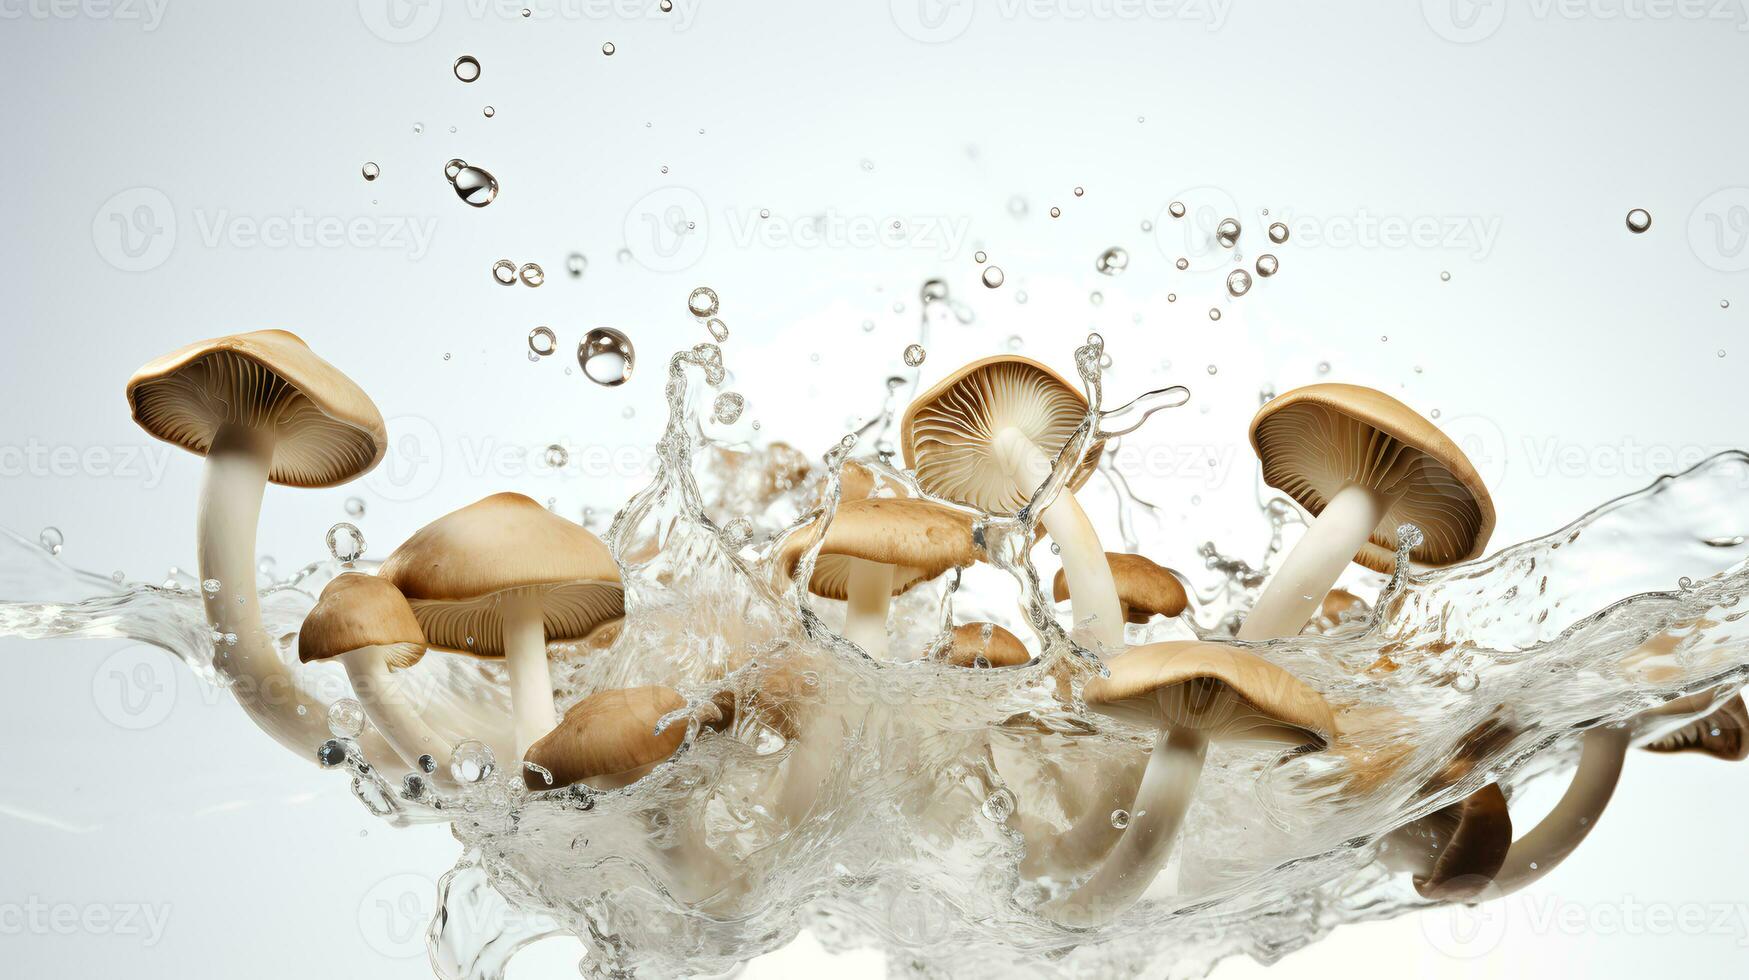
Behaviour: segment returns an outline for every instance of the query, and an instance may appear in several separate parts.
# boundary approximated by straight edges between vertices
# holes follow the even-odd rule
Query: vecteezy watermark
[[[34,438],[20,444],[0,444],[0,479],[19,478],[81,478],[135,482],[148,489],[160,486],[170,463],[172,448],[163,443],[80,446],[44,443]]]
[[[140,25],[141,30],[147,32],[155,31],[162,22],[169,0],[0,0],[0,21],[13,20],[58,21],[88,20]]]
[[[1647,901],[1628,894],[1615,901],[1575,902],[1556,895],[1520,894],[1503,899],[1491,899],[1473,905],[1447,904],[1420,914],[1423,936],[1438,952],[1455,959],[1476,959],[1493,953],[1511,932],[1535,936],[1597,937],[1620,936],[1668,937],[1690,940],[1710,937],[1728,940],[1738,947],[1749,947],[1749,903],[1725,901]]]
[[[678,272],[690,267],[702,258],[709,238],[709,218],[704,200],[695,190],[675,185],[656,189],[642,196],[628,208],[622,224],[622,230],[627,249],[635,260],[646,268],[658,272]]]
[[[1286,225],[1289,232],[1289,243],[1296,248],[1412,249],[1463,252],[1478,260],[1487,259],[1498,241],[1503,219],[1498,215],[1462,214],[1379,214],[1362,207],[1351,214],[1325,215],[1299,215],[1287,209],[1272,217],[1253,219]]]
[[[150,948],[161,942],[169,923],[171,908],[168,904],[46,902],[33,895],[23,902],[0,902],[0,936],[113,936],[139,939],[141,947]]]
[[[489,20],[547,20],[625,23],[636,20],[659,20],[670,24],[675,32],[690,29],[696,17],[701,0],[670,0],[664,10],[663,0],[463,0],[448,4],[452,16],[460,16],[474,22]],[[359,17],[370,32],[385,41],[398,44],[415,42],[426,38],[437,28],[445,13],[444,0],[358,0]]]
[[[983,6],[987,15],[1003,21],[1025,20],[1071,24],[1086,22],[1181,22],[1199,24],[1209,31],[1219,30],[1225,24],[1234,0],[986,0]],[[933,44],[949,42],[965,34],[978,14],[978,0],[889,0],[892,21],[904,35],[918,41]]]
[[[506,441],[492,434],[445,434],[432,420],[410,415],[388,419],[388,450],[382,463],[364,479],[365,488],[389,502],[405,503],[424,498],[437,488],[446,472],[459,473],[468,480],[487,479],[495,483],[555,479],[588,481],[611,480],[649,480],[659,471],[657,454],[650,446],[633,443],[581,443],[569,441],[544,445]]]
[[[1749,5],[1743,0],[1522,0],[1422,0],[1423,14],[1430,27],[1442,38],[1457,43],[1475,43],[1493,37],[1507,21],[1509,8],[1513,17],[1536,21],[1713,22],[1733,25],[1737,31],[1749,30]]]
[[[131,645],[112,653],[102,661],[92,678],[91,691],[93,703],[102,717],[117,727],[129,731],[139,731],[154,727],[167,719],[177,703],[179,667],[171,656],[159,648],[143,645]]]
[[[227,208],[197,208],[191,213],[198,243],[204,248],[333,249],[365,249],[403,252],[411,262],[426,256],[436,232],[437,218],[387,215],[312,215],[299,208],[285,214],[254,215],[237,213]],[[137,187],[113,195],[99,207],[92,221],[93,242],[100,257],[123,272],[143,272],[157,268],[169,259],[178,241],[182,223],[169,197],[155,188]]]
[[[723,221],[731,244],[738,248],[760,247],[774,249],[914,249],[928,251],[945,260],[960,256],[970,236],[972,221],[970,215],[869,215],[847,214],[832,210],[796,218],[760,210],[726,210]]]
[[[1707,267],[1724,272],[1739,272],[1749,269],[1749,187],[1736,186],[1718,190],[1701,201],[1693,210],[1688,218],[1687,235],[1691,250]]]

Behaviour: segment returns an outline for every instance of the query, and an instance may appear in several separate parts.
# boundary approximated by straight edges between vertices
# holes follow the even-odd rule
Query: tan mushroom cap
[[[524,768],[524,784],[531,790],[560,788],[583,780],[605,790],[630,785],[669,757],[682,745],[689,725],[683,720],[674,721],[658,734],[655,729],[662,718],[686,706],[686,699],[665,685],[600,691],[587,697],[569,709],[557,727],[530,747],[524,759],[549,771],[554,779],[550,785],[541,774]],[[703,706],[701,719],[713,728],[728,722],[719,703]]]
[[[623,593],[616,564],[606,545],[585,529],[550,512],[530,498],[516,493],[499,493],[448,514],[415,533],[384,562],[378,573],[408,597],[432,647],[486,657],[503,657],[501,601],[520,591],[539,594],[547,641],[584,639],[597,627],[624,614]]]
[[[967,566],[977,559],[977,550],[971,537],[972,516],[932,501],[910,498],[868,498],[842,502],[828,528],[808,588],[824,598],[846,599],[852,558],[894,566],[893,595],[897,595],[952,568]],[[780,560],[786,573],[792,575],[815,536],[811,533],[791,534],[783,543]]]
[[[1025,505],[1035,487],[1017,488],[995,459],[991,445],[999,433],[1010,426],[1024,432],[1049,458],[1059,454],[1088,414],[1089,406],[1081,391],[1045,365],[1021,356],[1004,355],[978,360],[959,369],[916,398],[905,411],[901,424],[903,454],[921,486],[929,493],[999,515],[1012,515]],[[1104,443],[1090,445],[1066,486],[1070,491],[1078,489],[1089,479]]]
[[[1139,724],[1157,727],[1181,726],[1202,730],[1210,739],[1324,748],[1335,733],[1334,714],[1320,695],[1281,667],[1242,650],[1202,641],[1173,641],[1134,647],[1108,663],[1109,677],[1090,680],[1082,693],[1088,706],[1097,712]]]
[[[1188,597],[1181,583],[1172,571],[1140,555],[1106,552],[1107,557],[1125,619],[1131,624],[1146,624],[1154,615],[1177,616],[1188,606]],[[1060,602],[1071,598],[1065,570],[1059,569],[1053,580],[1053,598]]]
[[[329,582],[304,620],[298,635],[299,660],[304,663],[326,660],[359,649],[375,646],[388,647],[388,660],[391,671],[415,665],[424,655],[427,640],[407,600],[391,583],[376,576],[362,573],[345,573]]]
[[[1422,897],[1433,900],[1458,901],[1474,898],[1482,893],[1503,867],[1512,843],[1513,832],[1507,802],[1498,784],[1490,784],[1457,804],[1453,804],[1426,818],[1432,836],[1444,841],[1430,875],[1414,877],[1414,886]]]
[[[957,667],[976,668],[980,657],[988,667],[1010,667],[1030,663],[1031,657],[1024,644],[1010,631],[996,624],[975,622],[959,625],[952,631],[951,646],[946,654],[948,662]]]
[[[1745,739],[1745,729],[1749,727],[1749,714],[1740,693],[1705,717],[1696,720],[1663,737],[1642,746],[1649,751],[1667,753],[1690,752],[1703,754],[1726,761],[1742,761],[1749,757],[1749,739]]]
[[[1398,526],[1412,522],[1423,532],[1424,542],[1410,553],[1413,560],[1428,565],[1451,565],[1480,556],[1496,523],[1493,505],[1482,480],[1460,448],[1433,424],[1387,394],[1359,386],[1331,383],[1297,388],[1270,401],[1254,417],[1249,434],[1267,484],[1288,494],[1316,516],[1345,484],[1357,483],[1398,497],[1354,561],[1383,574],[1393,571]]]
[[[387,451],[386,426],[377,408],[355,383],[312,352],[298,336],[284,330],[265,330],[197,342],[145,364],[130,379],[125,390],[134,420],[152,436],[204,456],[220,427],[229,424],[273,429],[278,435],[268,476],[271,482],[298,487],[323,487],[344,483],[374,468]]]

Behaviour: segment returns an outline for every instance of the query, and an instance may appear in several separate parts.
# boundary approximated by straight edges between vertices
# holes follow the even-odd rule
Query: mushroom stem
[[[1035,865],[1041,873],[1074,874],[1105,857],[1124,831],[1112,825],[1110,814],[1119,809],[1126,809],[1134,803],[1145,768],[1127,765],[1122,769],[1097,773],[1087,794],[1093,797],[1074,818],[1069,828],[1040,845],[1041,852]],[[1070,787],[1070,792],[1080,792],[1085,784]]]
[[[500,607],[506,663],[509,679],[515,746],[518,761],[523,759],[531,746],[558,725],[546,647],[543,613],[539,597],[531,591],[516,591],[503,596]]]
[[[1628,728],[1600,727],[1586,731],[1577,770],[1565,794],[1544,819],[1511,846],[1502,869],[1495,881],[1498,896],[1503,897],[1534,883],[1564,860],[1589,834],[1613,795],[1631,739]]]
[[[1038,516],[1058,547],[1070,593],[1074,621],[1077,626],[1091,619],[1094,637],[1105,648],[1122,649],[1124,637],[1124,620],[1115,583],[1105,552],[1094,528],[1071,491],[1065,487]],[[1004,469],[1021,493],[1032,494],[1051,472],[1051,459],[1021,431],[1012,428],[1003,430],[996,440],[995,451]]]
[[[1092,925],[1111,920],[1141,897],[1169,858],[1202,772],[1208,741],[1203,732],[1183,726],[1162,732],[1157,738],[1131,811],[1130,824],[1096,874],[1073,893],[1060,901],[1055,915],[1062,921],[1074,925]]]
[[[894,576],[894,566],[850,557],[847,587],[847,604],[845,638],[862,647],[870,656],[878,659],[886,656],[888,644],[887,621]]]
[[[1315,613],[1326,593],[1379,525],[1392,502],[1390,496],[1351,482],[1333,496],[1266,586],[1236,635],[1240,640],[1259,641],[1296,635]]]
[[[418,771],[419,756],[430,755],[441,772],[447,768],[450,755],[449,744],[424,721],[411,691],[388,667],[388,652],[383,646],[369,646],[344,653],[341,658],[353,688],[372,723],[406,764]]]

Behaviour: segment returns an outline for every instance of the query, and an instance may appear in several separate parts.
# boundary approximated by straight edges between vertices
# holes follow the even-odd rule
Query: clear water
[[[1376,607],[1260,650],[1322,692],[1339,713],[1342,737],[1330,752],[1288,759],[1214,749],[1175,861],[1136,908],[1100,930],[1068,930],[1035,912],[1070,883],[1032,876],[1025,862],[1026,835],[1066,823],[1058,801],[1066,774],[1140,767],[1152,734],[1095,721],[1054,695],[1053,673],[1066,665],[1077,689],[1101,669],[1039,587],[1031,512],[1060,492],[1068,470],[1050,476],[1025,514],[976,526],[994,569],[955,574],[894,601],[894,662],[873,662],[834,633],[843,611],[788,584],[768,560],[788,534],[813,533],[832,516],[839,468],[851,456],[916,494],[917,489],[889,465],[896,394],[914,379],[888,378],[882,412],[819,461],[781,444],[725,445],[705,437],[726,379],[721,349],[703,343],[670,359],[660,475],[619,510],[606,536],[623,569],[628,619],[611,648],[553,647],[562,709],[595,689],[662,682],[700,705],[729,690],[739,706],[729,731],[701,731],[684,710],[667,721],[690,729],[677,756],[626,790],[527,792],[520,771],[478,744],[458,754],[458,778],[405,770],[357,714],[342,673],[330,666],[295,667],[302,691],[336,736],[335,766],[364,806],[390,824],[447,822],[465,854],[442,882],[442,907],[429,935],[433,966],[447,980],[498,978],[517,949],[547,935],[574,934],[591,950],[583,969],[595,976],[720,974],[811,929],[828,948],[880,947],[897,974],[944,977],[1198,975],[1235,953],[1270,962],[1345,923],[1388,917],[1425,906],[1406,880],[1375,863],[1374,838],[1497,780],[1513,795],[1534,779],[1562,780],[1581,730],[1625,722],[1647,739],[1689,719],[1666,717],[1655,730],[1634,718],[1675,695],[1740,686],[1749,675],[1749,630],[1738,607],[1749,577],[1749,454],[1730,452],[1590,512],[1568,527],[1457,568],[1384,580]],[[123,637],[164,647],[209,682],[219,683],[198,581],[175,574],[162,583],[123,582],[71,568],[43,541],[5,533],[0,550],[0,635]],[[787,753],[769,708],[828,699],[856,706],[847,746],[808,820],[792,828],[772,810]],[[1228,633],[1256,592],[1296,518],[1290,506],[1259,496],[1275,536],[1257,566],[1204,545],[1193,616],[1130,628],[1130,643]],[[1095,409],[1062,458],[1075,459],[1091,440],[1169,422],[1189,392],[1166,388],[1102,412],[1101,341],[1093,336],[1075,359]],[[413,672],[444,709],[499,719],[509,710],[501,669],[470,658],[428,655]],[[963,671],[927,659],[949,624],[978,620],[1005,622],[1040,652],[1030,666]],[[291,666],[300,619],[342,564],[334,558],[261,583],[266,627]],[[1137,549],[1161,511],[1102,465],[1118,493],[1123,544]],[[1466,776],[1432,793],[1422,788],[1466,744],[1475,762]],[[1503,733],[1480,746],[1468,737],[1487,724]]]

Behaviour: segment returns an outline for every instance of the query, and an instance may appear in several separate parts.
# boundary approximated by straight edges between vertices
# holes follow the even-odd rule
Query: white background
[[[638,454],[660,431],[660,362],[706,335],[682,305],[700,282],[722,293],[729,366],[764,434],[817,453],[879,403],[882,382],[916,332],[918,284],[942,276],[977,319],[935,326],[924,380],[1008,343],[1069,371],[1071,348],[1095,328],[1114,354],[1113,400],[1165,382],[1190,384],[1195,398],[1134,443],[1162,449],[1130,478],[1174,516],[1146,533],[1151,556],[1194,571],[1202,539],[1253,556],[1261,542],[1244,429],[1260,389],[1336,379],[1377,386],[1442,419],[1489,479],[1500,513],[1496,546],[1544,532],[1717,448],[1743,445],[1749,142],[1738,107],[1749,76],[1742,5],[1646,0],[1343,3],[948,0],[649,4],[469,3],[0,0],[0,126],[8,150],[1,207],[0,522],[32,537],[47,524],[66,532],[68,562],[150,579],[190,561],[199,461],[149,442],[129,423],[121,389],[136,365],[190,340],[254,327],[288,326],[362,385],[388,416],[397,446],[384,469],[353,488],[269,491],[260,546],[286,569],[322,555],[322,534],[357,494],[374,558],[437,514],[499,489],[609,510],[646,479]],[[0,726],[11,748],[0,811],[0,972],[18,976],[426,977],[417,933],[456,847],[443,830],[391,831],[370,821],[339,778],[282,752],[162,654],[113,644],[0,642]],[[1345,929],[1276,969],[1291,976],[1632,977],[1674,971],[1736,975],[1749,960],[1742,773],[1706,760],[1634,756],[1614,807],[1572,862],[1477,925],[1439,914]],[[1255,256],[1267,219],[1291,224],[1280,275],[1232,302],[1195,237],[1160,212],[1177,197],[1233,211]],[[578,338],[594,325],[625,329],[642,358],[631,383],[608,390],[563,372]],[[169,910],[163,934],[31,925],[32,904],[100,912],[145,906]],[[874,954],[829,960],[806,940],[747,974],[881,976]],[[504,185],[492,207],[467,209],[441,178],[450,156],[488,167]],[[546,286],[501,288],[487,271],[501,256],[544,265]],[[567,975],[576,952],[550,943],[517,965],[520,977]],[[551,442],[608,463],[556,474],[530,462]],[[542,322],[559,333],[561,355],[530,365],[523,338]],[[1132,257],[1123,277],[1098,276],[1093,257],[1118,244]],[[980,286],[977,248],[1007,272],[1002,289]],[[464,86],[449,66],[462,53],[480,58],[483,78]],[[1654,213],[1651,233],[1630,236],[1622,219],[1636,205]],[[700,226],[677,244],[659,231],[672,212]],[[351,233],[273,236],[302,221]],[[563,272],[571,249],[590,258],[581,281]],[[898,241],[859,237],[900,220]],[[1235,960],[1218,977],[1262,974]]]

